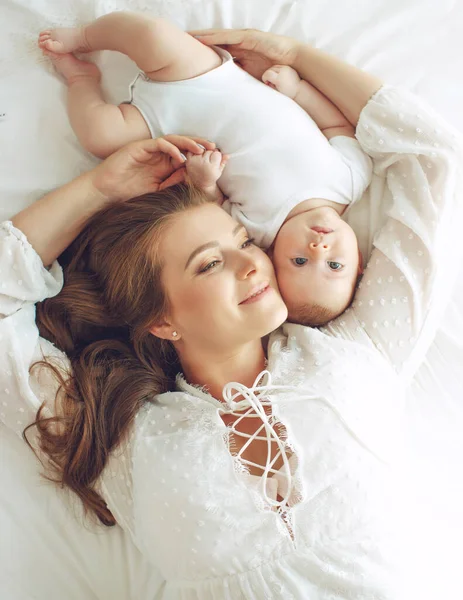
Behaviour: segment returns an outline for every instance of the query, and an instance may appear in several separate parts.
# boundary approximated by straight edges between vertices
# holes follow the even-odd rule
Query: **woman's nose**
[[[245,279],[257,271],[257,267],[255,261],[248,258],[243,258],[242,262],[238,266],[238,275],[240,279]]]

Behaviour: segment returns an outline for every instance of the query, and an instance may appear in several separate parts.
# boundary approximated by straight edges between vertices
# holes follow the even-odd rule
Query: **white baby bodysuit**
[[[369,184],[371,176],[371,161],[355,139],[341,136],[327,140],[307,113],[292,100],[255,79],[234,63],[230,54],[219,48],[214,48],[223,59],[222,65],[212,71],[188,80],[169,82],[155,82],[140,73],[131,86],[131,103],[138,108],[146,121],[153,137],[169,134],[197,135],[214,141],[222,152],[231,157],[218,183],[229,200],[224,203],[224,208],[247,228],[249,234],[262,248],[270,246],[289,212],[302,201],[313,198],[322,198],[346,205],[359,199]]]

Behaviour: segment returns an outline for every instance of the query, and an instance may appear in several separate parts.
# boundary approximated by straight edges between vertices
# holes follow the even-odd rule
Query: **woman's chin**
[[[278,296],[278,300],[261,315],[262,328],[261,337],[267,335],[282,325],[287,320],[288,314],[288,309],[279,295]]]
[[[279,292],[275,287],[270,286],[266,292],[241,303],[240,306],[244,326],[250,336],[254,339],[266,336],[280,326],[286,321],[288,314],[288,310]]]

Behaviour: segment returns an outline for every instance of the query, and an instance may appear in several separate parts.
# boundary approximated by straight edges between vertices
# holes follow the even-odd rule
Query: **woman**
[[[404,387],[425,352],[447,294],[446,251],[457,251],[454,221],[461,189],[460,149],[447,125],[410,95],[385,87],[375,78],[294,40],[257,32],[215,32],[201,40],[226,45],[254,75],[272,62],[289,64],[336,103],[356,127],[361,146],[374,159],[377,176],[386,178],[394,198],[387,223],[380,233],[353,308],[321,331],[288,324],[275,331],[263,345],[261,339],[283,323],[286,314],[269,261],[223,211],[182,187],[152,197],[116,203],[119,186],[126,191],[122,176],[114,180],[126,155],[118,153],[91,173],[42,199],[1,227],[1,255],[4,287],[1,298],[2,372],[2,419],[20,433],[27,423],[23,413],[46,402],[42,417],[58,414],[58,423],[39,421],[42,450],[53,459],[60,481],[73,488],[106,525],[117,521],[164,576],[163,598],[324,598],[398,598],[424,597],[407,586],[412,565],[403,558],[408,517],[391,441],[400,458],[400,402]],[[57,385],[47,369],[27,375],[29,366],[44,354],[57,357],[59,373],[69,365],[61,353],[39,337],[34,322],[34,303],[58,293],[63,283],[56,259],[81,230],[90,216],[90,222],[63,259],[67,279],[60,296],[46,301],[39,313],[40,329],[70,356],[74,376],[53,405]]]

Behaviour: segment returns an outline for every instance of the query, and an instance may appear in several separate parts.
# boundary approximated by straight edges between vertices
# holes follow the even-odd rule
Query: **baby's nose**
[[[310,250],[317,253],[321,253],[329,249],[329,245],[326,241],[322,240],[318,242],[310,242],[309,246]]]

